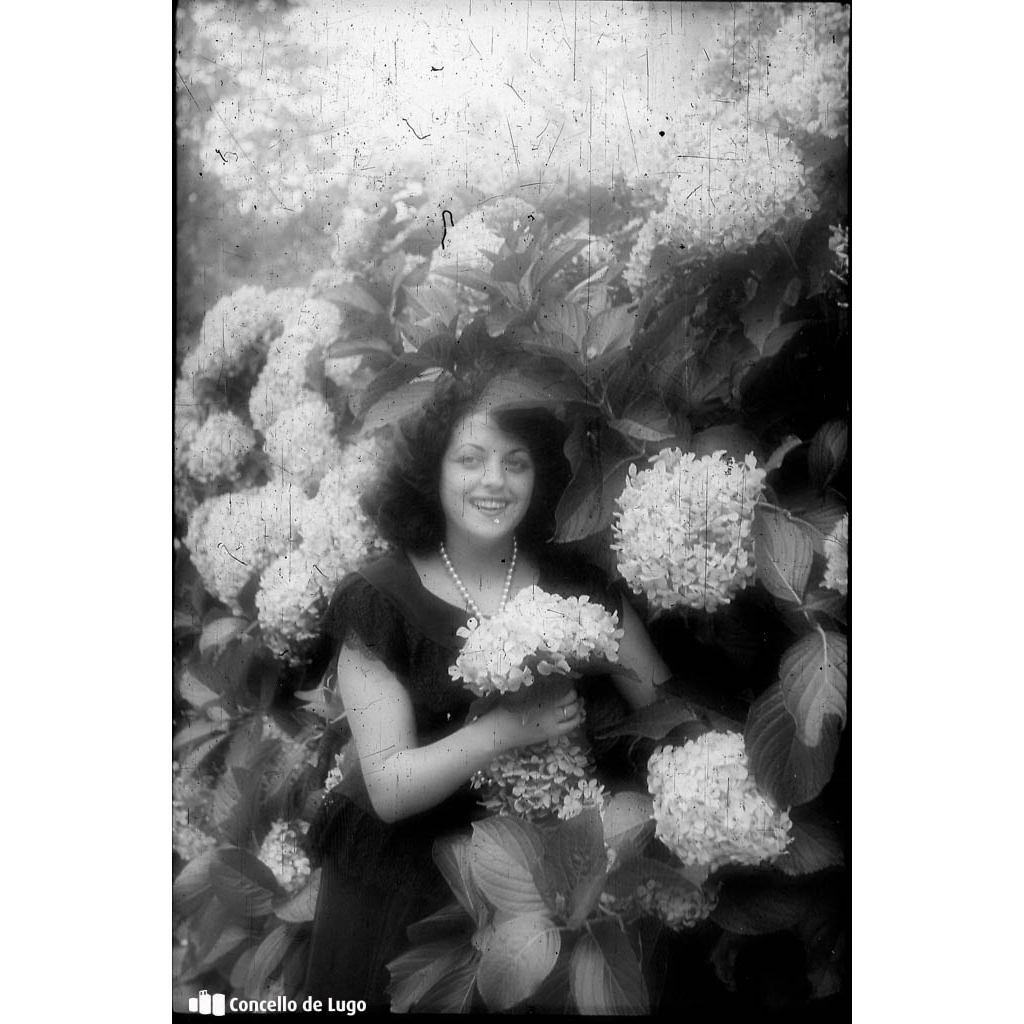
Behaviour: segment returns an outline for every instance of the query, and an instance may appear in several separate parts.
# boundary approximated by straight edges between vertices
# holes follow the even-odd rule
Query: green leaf
[[[845,421],[833,420],[823,425],[817,432],[812,440],[808,458],[808,465],[812,480],[816,487],[822,491],[837,474],[846,458],[848,447],[848,427]]]
[[[470,863],[473,878],[484,896],[495,908],[519,914],[541,913],[547,908],[535,878],[538,874],[543,878],[544,847],[534,828],[524,822],[510,818],[491,818],[473,824],[473,834],[470,845]]]
[[[770,331],[764,341],[761,350],[762,357],[766,359],[775,356],[790,341],[794,338],[813,321],[805,319],[800,319],[780,326]]]
[[[612,419],[609,424],[615,430],[641,441],[656,443],[666,440],[672,436],[672,430],[665,431],[628,418]]]
[[[823,495],[816,492],[806,500],[796,503],[789,503],[792,511],[798,514],[802,520],[822,535],[822,539],[831,532],[847,510],[845,500],[834,489],[827,489]]]
[[[639,886],[644,886],[649,880],[654,880],[666,889],[697,888],[698,884],[681,869],[646,856],[641,856],[612,871],[607,880],[605,890],[618,899],[627,899],[632,897]]]
[[[450,940],[461,936],[468,939],[478,927],[482,927],[486,922],[486,917],[476,922],[468,917],[464,908],[456,901],[407,927],[407,936],[410,943],[420,945],[443,940]]]
[[[185,668],[178,681],[178,690],[181,696],[194,708],[201,709],[220,699],[220,695],[205,685],[189,670]]]
[[[555,889],[566,897],[566,916],[568,927],[573,930],[579,929],[597,904],[602,891],[607,871],[607,860],[604,843],[604,835],[600,812],[595,808],[589,808],[558,826],[546,838],[545,846]]]
[[[756,510],[753,527],[755,561],[758,579],[772,595],[780,600],[799,604],[802,600],[813,560],[813,545],[810,538],[799,525],[778,510],[759,505]]]
[[[559,270],[568,265],[588,244],[587,239],[576,239],[563,242],[554,242],[547,246],[531,268],[529,275],[529,283],[531,292],[535,293],[543,288]]]
[[[622,866],[637,856],[654,831],[653,804],[652,797],[646,793],[624,791],[613,795],[606,803],[602,817],[605,845],[614,852],[616,865]]]
[[[294,696],[302,702],[303,709],[312,713],[329,724],[343,718],[346,712],[343,701],[331,685],[323,685],[314,689],[295,692]]]
[[[580,1013],[584,1015],[642,1015],[650,1012],[648,992],[638,960],[624,933],[612,922],[598,922],[577,944],[574,950],[570,970],[570,984],[573,997]]]
[[[483,930],[474,940],[481,953],[477,976],[477,986],[490,1011],[503,1011],[519,1005],[533,995],[554,967],[561,947],[560,931],[546,914],[534,913],[516,917]]]
[[[226,729],[223,723],[198,720],[186,725],[176,734],[172,742],[172,749],[180,750],[214,734],[226,736]]]
[[[621,305],[597,314],[587,330],[583,345],[583,350],[588,358],[595,358],[628,348],[636,323],[636,312],[626,305]]]
[[[224,647],[233,639],[239,636],[251,625],[248,619],[235,616],[226,616],[215,619],[204,626],[199,642],[200,653],[205,653],[211,650],[217,651]]]
[[[838,838],[830,828],[821,822],[813,821],[801,821],[794,819],[791,832],[791,840],[784,854],[773,861],[773,866],[787,875],[793,876],[810,874],[833,867],[838,867],[844,864],[843,850]]]
[[[668,698],[659,700],[632,713],[625,719],[601,731],[601,738],[610,738],[622,736],[633,736],[656,740],[662,739],[673,729],[680,725],[691,722],[703,722],[704,718],[697,706],[688,701],[677,698]]]
[[[521,408],[537,408],[554,409],[567,404],[586,406],[594,409],[586,390],[579,378],[569,374],[559,367],[557,374],[548,372],[542,380],[535,376],[527,376],[515,371],[502,373],[490,381],[485,392],[485,398],[489,406],[495,410]]]
[[[781,467],[786,456],[789,452],[798,447],[803,443],[800,438],[794,435],[787,435],[783,440],[775,449],[769,457],[764,467],[769,472]]]
[[[426,380],[417,379],[397,387],[383,396],[367,410],[363,419],[363,428],[367,433],[388,425],[393,425],[406,416],[422,407],[426,401],[434,394],[436,375]]]
[[[260,998],[294,941],[291,931],[286,925],[279,925],[269,933],[255,950],[247,972],[243,990],[247,998]]]
[[[433,845],[433,859],[466,913],[479,925],[486,917],[486,903],[474,879],[472,867],[472,843],[469,837],[457,835],[438,838]]]
[[[335,302],[358,309],[375,317],[386,315],[386,310],[371,294],[362,287],[354,283],[341,283],[322,291],[323,297]]]
[[[225,848],[214,851],[214,857],[210,867],[210,880],[217,896],[232,913],[247,921],[263,916],[271,912],[277,899],[283,892],[269,868],[249,852],[238,848]]]
[[[581,540],[605,529],[611,524],[615,509],[615,500],[622,493],[630,464],[639,461],[638,454],[630,448],[621,434],[588,425],[584,420],[578,420],[565,446],[573,469],[573,477],[563,494],[556,511],[557,530],[555,540],[564,543]]]
[[[200,855],[187,863],[175,878],[172,884],[172,905],[175,911],[189,917],[210,900],[214,891],[210,873],[211,866],[216,852],[211,850]]]
[[[309,880],[300,891],[278,903],[273,910],[274,915],[282,922],[299,923],[310,921],[314,919],[322,872],[322,868],[316,868],[311,873]]]
[[[407,1013],[422,1000],[432,989],[454,973],[464,973],[469,963],[473,966],[469,988],[470,994],[476,971],[477,954],[468,940],[461,938],[456,940],[443,940],[418,946],[389,962],[387,966],[391,979],[387,990],[390,1000],[392,1013]],[[422,1006],[421,1010],[430,1010],[430,1006]]]
[[[798,724],[798,738],[810,747],[820,743],[826,721],[837,718],[845,727],[847,714],[847,671],[848,651],[846,638],[839,633],[818,629],[802,638],[787,650],[780,665],[779,678],[786,704]]]
[[[813,908],[814,894],[804,889],[783,886],[768,876],[731,878],[721,889],[717,906],[712,912],[711,919],[727,932],[743,935],[761,935],[786,930],[799,922]]]
[[[744,736],[751,770],[759,786],[777,806],[786,807],[805,803],[818,795],[831,777],[838,745],[839,728],[825,733],[823,742],[816,747],[808,747],[797,739],[797,724],[786,707],[780,684],[775,682],[762,694],[750,709]]]
[[[459,954],[453,961],[437,983],[422,995],[419,1005],[422,1011],[440,1014],[469,1013],[472,1004],[480,957],[470,943],[466,942]]]
[[[249,930],[236,924],[228,923],[209,949],[202,957],[197,966],[197,971],[210,969],[221,959],[231,953],[237,951],[239,947],[251,939],[251,934]]]
[[[560,346],[578,352],[583,351],[583,342],[588,330],[587,314],[578,306],[561,299],[547,301],[539,310],[536,317],[537,327],[542,333],[565,337]]]
[[[727,456],[739,462],[743,460],[747,454],[753,453],[760,464],[762,457],[762,448],[760,442],[754,434],[736,424],[727,424],[707,428],[693,435],[690,444],[690,449],[698,457],[712,455],[717,451],[724,451]]]
[[[799,298],[801,289],[800,277],[794,276],[794,269],[788,259],[777,259],[766,277],[754,282],[755,294],[739,312],[748,339],[764,354],[769,338],[778,327],[787,308],[795,305]]]

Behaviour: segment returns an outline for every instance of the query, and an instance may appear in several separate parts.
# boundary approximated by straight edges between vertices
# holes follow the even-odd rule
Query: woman
[[[331,628],[338,648],[337,679],[362,773],[343,795],[333,791],[309,834],[323,867],[305,991],[316,998],[365,999],[371,1008],[387,1008],[388,962],[407,947],[406,928],[452,899],[430,855],[434,839],[463,827],[480,813],[468,780],[499,754],[570,733],[580,726],[584,703],[574,687],[540,687],[526,711],[499,704],[473,720],[466,719],[474,695],[447,674],[462,644],[456,632],[472,616],[492,616],[520,589],[535,585],[567,595],[587,593],[620,611],[622,672],[614,684],[630,707],[640,707],[654,700],[656,685],[671,675],[629,605],[611,594],[599,573],[554,559],[546,545],[554,529],[554,510],[568,477],[556,420],[538,412],[491,413],[484,374],[472,380],[444,377],[424,410],[400,423],[392,468],[370,505],[381,531],[399,550],[343,582],[330,607]]]

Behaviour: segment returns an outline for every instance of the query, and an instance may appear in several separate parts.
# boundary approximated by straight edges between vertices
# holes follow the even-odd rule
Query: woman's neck
[[[503,577],[508,570],[513,552],[512,538],[502,539],[491,545],[482,545],[457,535],[448,535],[445,540],[445,549],[449,558],[459,575],[468,583],[470,579],[477,580],[486,580]]]

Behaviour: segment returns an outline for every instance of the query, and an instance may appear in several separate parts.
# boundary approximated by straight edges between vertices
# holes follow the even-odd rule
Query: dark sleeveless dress
[[[390,825],[374,814],[360,778],[328,794],[308,834],[314,859],[323,868],[303,994],[323,1000],[365,1000],[370,1010],[388,1009],[386,964],[407,949],[406,928],[454,899],[432,859],[432,846],[438,837],[462,830],[483,813],[468,782],[438,806]],[[336,651],[344,642],[383,662],[407,690],[413,707],[419,745],[430,744],[462,727],[475,696],[448,675],[463,641],[455,632],[466,624],[467,614],[427,591],[407,556],[394,553],[343,580],[331,602],[327,620]],[[567,596],[586,594],[621,614],[620,596],[609,588],[604,574],[586,564],[545,557],[539,560],[541,588]]]

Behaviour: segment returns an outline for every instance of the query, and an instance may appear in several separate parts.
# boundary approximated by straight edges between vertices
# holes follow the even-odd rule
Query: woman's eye
[[[528,462],[523,459],[514,459],[506,461],[506,467],[513,472],[519,473],[527,471],[530,467]]]
[[[466,454],[460,457],[459,460],[460,464],[464,466],[471,466],[478,465],[480,461],[478,456]]]

